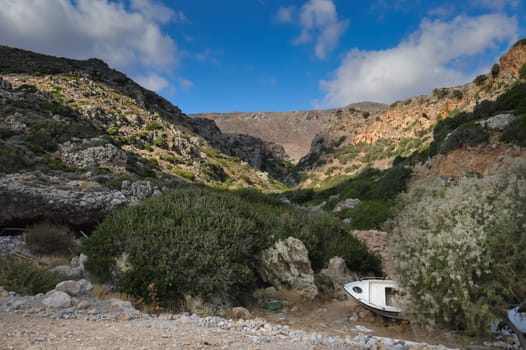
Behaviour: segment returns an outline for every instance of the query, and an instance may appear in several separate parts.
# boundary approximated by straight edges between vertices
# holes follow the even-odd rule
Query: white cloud
[[[485,8],[493,10],[502,10],[506,8],[507,7],[516,7],[520,4],[521,0],[471,0],[471,5],[475,7]]]
[[[158,92],[166,88],[170,85],[168,80],[165,78],[157,74],[153,73],[145,76],[138,76],[134,77],[134,80],[142,86],[150,90]]]
[[[476,71],[486,67],[472,67],[471,72],[465,72],[454,68],[455,61],[472,57],[481,54],[488,49],[494,48],[497,43],[510,43],[517,38],[517,23],[515,18],[495,14],[476,17],[457,17],[448,22],[423,20],[418,31],[399,43],[397,47],[385,50],[369,51],[354,49],[346,54],[340,66],[335,72],[333,80],[320,81],[320,87],[327,92],[321,105],[325,107],[341,106],[354,102],[369,100],[388,103],[427,92],[436,87],[456,85],[468,81]]]
[[[94,57],[101,58],[111,66],[132,76],[138,76],[139,83],[149,89],[158,91],[169,87],[169,80],[164,76],[176,67],[180,54],[173,39],[162,32],[162,25],[172,21],[186,21],[184,14],[170,9],[153,0],[130,0],[128,8],[123,0],[0,0],[0,43],[11,46],[47,54],[72,58],[83,59]]]
[[[348,29],[349,20],[338,20],[336,8],[332,0],[310,0],[302,6],[300,10],[298,24],[301,28],[300,34],[293,40],[293,44],[304,44],[315,41],[315,54],[318,59],[324,59],[329,52],[336,48],[343,33]],[[296,8],[292,7],[281,7],[278,11],[275,17],[276,21],[283,23],[295,23]]]
[[[180,78],[178,81],[180,86],[181,86],[183,90],[189,90],[193,88],[194,84],[191,80]]]
[[[143,14],[147,19],[151,20],[165,24],[171,21],[182,22],[187,22],[188,20],[182,11],[175,11],[161,4],[158,4],[151,0],[130,0],[130,5],[132,9],[137,11]]]
[[[294,23],[294,18],[296,10],[296,6],[290,6],[286,7],[280,7],[277,12],[275,16],[275,21],[279,23]]]

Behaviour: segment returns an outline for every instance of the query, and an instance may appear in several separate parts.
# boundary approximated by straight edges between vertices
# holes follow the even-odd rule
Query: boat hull
[[[362,306],[380,315],[385,317],[401,319],[403,318],[401,309],[398,305],[396,300],[397,292],[397,283],[391,280],[377,279],[365,279],[363,280],[357,281],[345,284],[344,288],[347,293]]]

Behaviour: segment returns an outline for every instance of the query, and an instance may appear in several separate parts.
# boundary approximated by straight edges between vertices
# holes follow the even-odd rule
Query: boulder
[[[46,307],[57,308],[63,308],[70,307],[71,305],[71,297],[66,293],[62,291],[60,291],[52,290],[42,301],[42,305],[43,303]]]
[[[59,291],[64,292],[71,296],[75,296],[79,295],[81,288],[80,284],[78,281],[70,280],[66,280],[68,281],[63,281],[58,283],[55,288],[56,291]]]
[[[489,118],[478,122],[479,124],[487,129],[492,130],[502,131],[509,123],[515,119],[515,116],[512,114],[499,114],[497,115]]]
[[[243,307],[233,307],[231,310],[233,320],[234,319],[242,319],[247,320],[245,319],[250,319],[252,316],[249,310]]]
[[[316,283],[321,294],[328,299],[332,299],[347,300],[347,294],[343,288],[344,284],[357,280],[357,276],[348,269],[343,258],[335,257],[329,260],[327,268],[321,270],[316,276]]]
[[[0,224],[16,221],[34,221],[51,220],[59,218],[66,223],[77,225],[98,223],[115,209],[128,205],[129,202],[121,192],[108,189],[94,182],[69,179],[65,176],[50,176],[37,172],[9,174],[0,177]]]
[[[77,281],[79,285],[80,289],[79,294],[84,295],[86,295],[90,293],[93,289],[93,284],[89,281],[85,279],[80,279],[82,280]]]
[[[361,201],[358,199],[353,198],[350,198],[346,199],[337,203],[332,212],[334,213],[332,214],[336,214],[340,212],[344,209],[349,208],[353,208],[359,204],[360,204]]]
[[[0,88],[3,89],[8,90],[12,90],[12,86],[10,82],[6,80],[4,80],[0,75]]]
[[[314,274],[308,256],[308,251],[300,240],[290,237],[285,240],[276,242],[275,245],[262,252],[258,258],[259,262],[257,267],[259,274],[264,281],[273,285],[278,291],[285,290],[293,290],[298,292],[304,299],[311,300],[315,298],[318,294],[318,290],[314,282]]]
[[[80,267],[72,267],[68,265],[60,265],[50,269],[51,272],[55,272],[56,273],[63,278],[66,278],[76,280],[81,278],[82,276],[82,271]]]
[[[150,182],[151,181],[138,181],[131,184],[131,192],[132,196],[133,196],[139,200],[143,200],[152,196],[154,191],[154,190]]]

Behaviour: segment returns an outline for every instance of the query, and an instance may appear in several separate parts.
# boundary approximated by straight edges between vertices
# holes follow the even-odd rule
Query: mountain
[[[297,162],[309,152],[313,139],[318,135],[324,134],[332,119],[344,116],[358,116],[364,114],[373,115],[385,109],[388,105],[372,102],[363,102],[349,105],[344,108],[339,109],[285,112],[242,112],[220,113],[206,113],[189,115],[191,117],[212,119],[224,133],[240,133],[250,135],[282,146],[292,161]]]
[[[434,138],[433,131],[438,122],[463,111],[471,111],[483,100],[493,101],[518,82],[521,68],[526,61],[526,52],[525,39],[514,44],[510,49],[488,73],[479,76],[472,82],[459,86],[434,89],[430,94],[418,96],[402,101],[397,101],[389,106],[375,103],[359,103],[336,109],[326,110],[285,112],[281,113],[250,112],[237,112],[220,114],[210,113],[191,116],[213,119],[224,133],[245,133],[281,145],[295,163],[296,180],[304,187],[318,186],[325,181],[333,180],[334,176],[344,177],[358,174],[363,169],[367,167],[385,169],[391,166],[396,157],[406,157],[415,152],[424,152],[430,145]]]
[[[153,92],[145,89],[99,59],[75,60],[44,55],[0,45],[0,171],[0,226],[12,223],[62,217],[67,223],[90,224],[99,220],[114,209],[135,200],[144,198],[182,182],[189,181],[225,188],[252,187],[271,192],[285,187],[265,171],[280,175],[287,172],[285,152],[281,146],[246,135],[222,133],[212,120],[200,118],[189,118],[181,110]]]
[[[211,186],[232,189],[250,187],[269,192],[286,190],[281,180],[301,187],[326,188],[358,174],[367,168],[387,169],[396,164],[412,168],[412,183],[429,181],[439,176],[448,178],[472,173],[486,175],[504,170],[520,158],[525,158],[523,120],[526,113],[526,39],[514,45],[489,72],[462,86],[435,89],[432,93],[397,102],[389,106],[368,102],[325,111],[298,111],[287,113],[242,113],[186,115],[178,108],[153,92],[145,89],[98,59],[74,60],[49,56],[0,45],[0,226],[26,224],[41,220],[59,220],[71,224],[92,227],[115,209],[152,196],[185,182],[196,182]]]

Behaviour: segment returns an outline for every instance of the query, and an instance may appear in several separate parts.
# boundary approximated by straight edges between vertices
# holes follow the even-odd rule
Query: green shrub
[[[160,123],[156,121],[151,121],[153,122],[148,122],[146,126],[146,130],[151,131],[163,128],[163,127]]]
[[[4,143],[0,140],[0,173],[13,173],[30,168],[31,164],[24,156],[23,151],[19,149]]]
[[[32,252],[40,254],[71,255],[75,248],[75,243],[74,236],[69,227],[64,225],[52,224],[47,222],[43,222],[34,225],[28,228],[25,238],[25,241],[27,245]]]
[[[454,89],[452,93],[455,98],[459,100],[461,100],[463,97],[463,92],[461,90],[457,89]]]
[[[447,97],[449,93],[449,90],[446,88],[436,88],[432,91],[433,95],[439,99],[441,99]]]
[[[195,175],[191,172],[180,169],[175,168],[174,170],[173,168],[173,173],[185,179],[192,181],[195,179]]]
[[[369,256],[365,246],[349,234],[339,222],[326,213],[309,213],[280,203],[277,199],[252,191],[231,192],[199,186],[187,185],[114,213],[97,227],[93,235],[84,243],[83,250],[90,258],[86,267],[101,278],[111,279],[116,257],[125,252],[131,267],[121,274],[117,281],[121,290],[137,296],[148,297],[147,285],[155,282],[162,304],[179,300],[186,294],[208,298],[218,297],[224,300],[233,300],[244,292],[253,289],[257,280],[256,259],[258,253],[278,240],[293,236],[303,241],[308,251],[314,269],[319,270],[330,258],[331,252],[346,246],[349,251],[340,251],[353,271],[379,271],[378,260]],[[363,261],[371,261],[371,266],[363,266]]]
[[[460,147],[464,145],[472,147],[477,145],[483,142],[487,142],[489,138],[489,135],[485,129],[481,125],[473,123],[466,123],[450,133],[442,143],[439,148],[439,152],[443,154],[447,154],[451,151]]]
[[[384,200],[392,199],[401,192],[405,191],[406,187],[406,184],[412,173],[412,169],[409,167],[398,166],[394,166],[383,173],[378,183],[374,196],[376,198]]]
[[[515,119],[509,124],[505,128],[501,136],[501,141],[512,143],[515,143],[523,147],[526,147],[526,114],[523,114]]]
[[[523,64],[519,70],[519,77],[522,79],[526,79],[526,63],[524,64]]]
[[[373,229],[380,229],[382,225],[390,216],[390,210],[389,206],[386,202],[378,200],[367,200],[362,202],[353,208],[343,210],[339,213],[339,217],[344,217],[351,218],[350,226],[354,229],[362,230]]]
[[[17,91],[29,93],[35,93],[39,90],[33,85],[27,84],[23,84],[21,85],[14,90]]]
[[[69,140],[74,137],[83,138],[90,138],[96,136],[97,134],[96,130],[88,124],[76,122],[67,123],[49,119],[35,123],[29,127],[29,132],[25,138],[26,145],[37,152],[48,151],[52,152],[57,150],[59,144]]]
[[[370,112],[366,111],[365,110],[362,114],[362,116],[365,120],[366,119],[370,116]]]
[[[168,144],[165,136],[154,137],[153,143],[154,145],[160,148],[166,149],[168,148]]]
[[[498,64],[494,64],[491,69],[491,74],[493,78],[495,78],[499,75],[500,69],[500,65]]]
[[[43,268],[39,267],[34,263],[29,261],[20,261],[13,257],[4,257],[0,259],[0,285],[9,291],[13,291],[23,295],[35,295],[39,293],[44,293],[52,290],[59,281],[59,277],[55,274],[48,271]]]
[[[488,77],[485,75],[483,74],[478,76],[474,79],[474,83],[478,86],[481,86],[486,81]]]
[[[414,188],[399,197],[397,212],[389,226],[392,233],[391,245],[397,279],[404,293],[404,314],[414,322],[437,327],[445,327],[455,330],[466,330],[472,333],[484,333],[491,322],[502,317],[509,306],[526,301],[526,264],[526,241],[524,231],[526,223],[526,165],[523,161],[513,172],[481,178],[473,177],[462,178],[458,184],[442,184],[438,182]]]
[[[149,163],[153,166],[158,166],[159,163],[157,158],[152,157],[148,157],[150,158],[147,158],[148,163]]]
[[[120,130],[116,127],[111,127],[107,129],[107,133],[110,135],[117,135],[119,131]]]
[[[517,84],[503,94],[498,97],[496,101],[498,110],[503,111],[510,111],[515,110],[515,113],[518,114],[526,113],[526,83],[520,83],[522,84]]]
[[[203,173],[211,180],[215,181],[222,182],[226,181],[229,177],[228,175],[220,165],[211,163],[207,163],[203,168]]]

